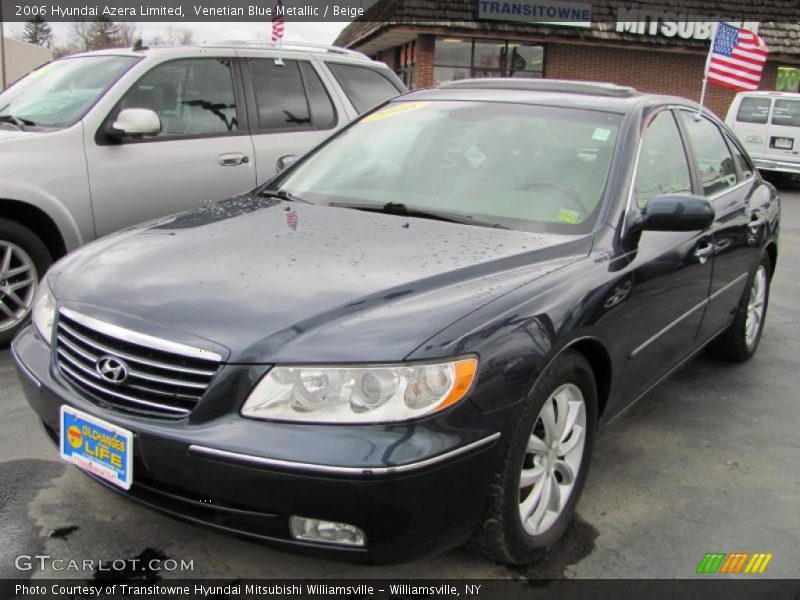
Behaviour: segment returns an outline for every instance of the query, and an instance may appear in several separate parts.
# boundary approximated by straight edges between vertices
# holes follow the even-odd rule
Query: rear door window
[[[736,119],[738,122],[758,124],[767,124],[771,102],[770,98],[751,96],[744,96],[741,100]]]
[[[379,72],[370,68],[362,67],[348,64],[327,62],[327,65],[358,113],[361,114],[398,95],[401,91],[388,78]]]
[[[278,65],[271,59],[249,59],[258,116],[258,129],[264,131],[329,129],[335,126],[336,114],[330,98],[316,71],[307,61],[285,60],[283,65]]]

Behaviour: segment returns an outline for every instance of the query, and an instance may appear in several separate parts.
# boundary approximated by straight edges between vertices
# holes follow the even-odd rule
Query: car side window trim
[[[112,146],[151,143],[184,141],[225,137],[250,136],[248,114],[246,110],[245,95],[241,84],[241,80],[239,59],[234,56],[202,56],[200,57],[183,57],[166,60],[155,65],[139,77],[126,91],[110,111],[99,127],[95,135],[95,143],[99,146]],[[131,138],[118,140],[109,138],[105,133],[105,129],[108,125],[118,114],[122,103],[129,92],[154,70],[174,62],[197,61],[210,59],[226,59],[230,61],[233,88],[236,105],[236,117],[238,125],[237,131],[185,135],[185,136]]]

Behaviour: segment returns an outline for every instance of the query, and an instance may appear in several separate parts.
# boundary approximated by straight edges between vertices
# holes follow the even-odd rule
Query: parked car
[[[0,95],[0,256],[3,266],[0,291],[0,347],[6,345],[28,317],[38,281],[51,262],[84,243],[124,227],[247,191],[272,177],[278,156],[303,153],[359,114],[405,90],[400,80],[384,65],[353,51],[309,45],[285,44],[280,65],[274,44],[227,43],[222,45],[109,50],[73,56],[44,65]]]
[[[378,562],[414,560],[468,541],[497,561],[522,565],[560,538],[572,518],[585,480],[595,435],[709,343],[721,357],[746,361],[759,347],[776,260],[780,212],[775,188],[763,181],[730,129],[690,101],[610,85],[514,80],[464,81],[402,96],[353,123],[251,194],[127,230],[78,251],[53,266],[34,306],[33,322],[11,346],[28,401],[65,459],[87,470],[97,481],[167,513],[297,550]]]
[[[738,93],[731,105],[726,116],[726,123],[737,135],[750,155],[755,166],[760,170],[800,175],[800,93],[756,91]]]

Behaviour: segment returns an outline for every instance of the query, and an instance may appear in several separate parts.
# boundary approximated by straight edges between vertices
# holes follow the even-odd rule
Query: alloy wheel
[[[764,313],[767,285],[767,275],[764,265],[760,265],[756,273],[751,286],[746,318],[745,331],[745,341],[748,347],[751,347],[755,342],[759,332]]]
[[[552,526],[566,506],[573,491],[580,470],[586,439],[586,407],[582,391],[574,384],[564,384],[557,388],[548,398],[538,416],[528,442],[520,476],[519,491],[519,514],[525,531],[531,535],[540,535]]]
[[[28,316],[32,306],[38,281],[38,275],[33,260],[23,249],[12,243],[0,240],[0,332],[7,331],[14,328]]]

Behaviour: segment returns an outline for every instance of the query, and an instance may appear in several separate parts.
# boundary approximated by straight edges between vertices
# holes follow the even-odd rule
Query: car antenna
[[[149,48],[148,47],[144,45],[143,40],[139,38],[135,40],[132,50],[135,51],[141,51],[146,50]]]

